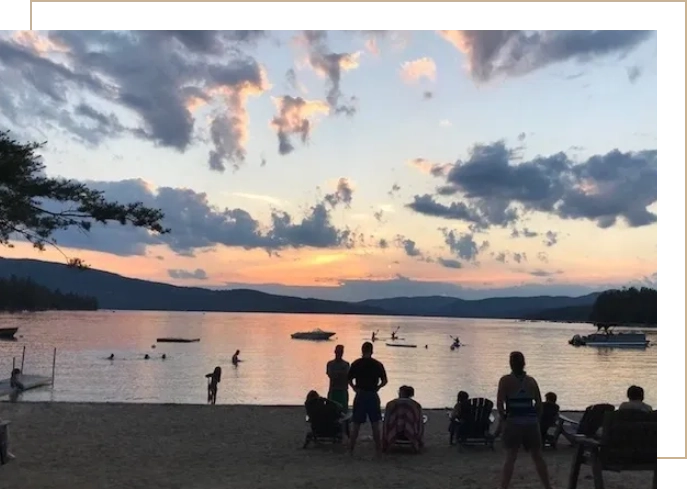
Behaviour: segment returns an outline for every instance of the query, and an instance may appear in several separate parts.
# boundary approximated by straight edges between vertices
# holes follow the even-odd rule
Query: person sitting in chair
[[[453,445],[454,441],[460,437],[460,427],[462,422],[470,415],[470,403],[469,394],[464,391],[459,391],[457,395],[457,401],[450,415],[449,434],[450,432],[450,444]]]
[[[345,414],[342,409],[341,405],[336,402],[321,396],[316,390],[312,390],[307,393],[305,404],[305,408],[308,421],[310,423],[314,436],[327,437],[335,437],[339,435],[344,427],[348,436],[348,428],[347,423],[342,423]]]
[[[628,388],[627,393],[628,401],[621,403],[617,410],[622,410],[633,409],[642,411],[647,412],[652,412],[652,407],[648,404],[644,402],[644,390],[640,386],[633,385]]]
[[[548,431],[551,427],[555,426],[558,419],[560,408],[557,402],[557,395],[552,392],[547,392],[545,395],[545,400],[542,404],[542,410],[540,418],[540,426],[542,441],[545,445],[550,438]]]
[[[398,397],[386,404],[383,428],[382,445],[384,452],[397,441],[409,442],[415,451],[419,451],[423,446],[424,424],[422,407],[418,402],[413,399],[415,392],[413,387],[404,385],[399,388]]]

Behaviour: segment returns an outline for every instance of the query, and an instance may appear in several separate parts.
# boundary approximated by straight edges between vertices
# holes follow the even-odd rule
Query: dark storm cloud
[[[208,276],[205,270],[199,268],[192,271],[191,270],[177,269],[167,269],[168,274],[171,278],[180,279],[186,279],[207,280]]]
[[[605,56],[614,55],[622,57],[653,35],[654,31],[640,31],[599,30],[595,31],[441,31],[441,35],[468,56],[471,75],[477,82],[485,82],[500,76],[520,76],[557,63],[568,61],[583,63]]]
[[[505,226],[516,222],[521,214],[528,212],[542,212],[564,219],[585,219],[595,221],[600,228],[612,227],[620,217],[632,228],[656,223],[656,215],[646,208],[657,201],[657,150],[624,153],[614,150],[604,155],[596,155],[580,163],[575,163],[563,152],[545,157],[540,156],[528,161],[522,161],[500,141],[489,145],[479,144],[473,147],[467,160],[456,162],[447,174],[445,187],[449,187],[452,194],[461,196],[460,200],[445,204],[428,194],[415,196],[414,201],[406,206],[421,214],[464,221],[473,224],[478,228],[487,228],[491,226]]]
[[[173,231],[164,235],[152,235],[144,230],[116,224],[102,225],[95,224],[89,234],[71,230],[57,232],[56,237],[60,246],[97,250],[125,256],[130,255],[144,255],[148,245],[166,245],[177,254],[192,256],[195,251],[220,245],[250,249],[263,249],[269,252],[290,248],[312,247],[317,248],[353,247],[355,243],[355,236],[347,229],[339,229],[332,224],[328,210],[323,201],[313,205],[299,221],[286,212],[273,211],[268,225],[263,225],[242,209],[220,209],[210,204],[205,193],[199,193],[189,189],[162,187],[152,191],[142,180],[126,180],[117,182],[87,182],[90,187],[104,191],[106,198],[122,202],[141,202],[147,206],[162,209],[165,214],[163,225]]]
[[[159,145],[185,151],[192,141],[195,120],[189,108],[195,101],[206,102],[215,96],[222,99],[224,107],[212,116],[211,132],[214,148],[209,158],[211,168],[222,171],[227,163],[238,165],[244,160],[247,117],[245,110],[245,96],[261,93],[267,81],[255,60],[241,53],[240,46],[263,36],[255,31],[216,32],[210,31],[140,31],[132,32],[90,31],[60,31],[42,34],[53,47],[53,53],[40,52],[29,35],[0,39],[0,74],[5,85],[13,91],[15,106],[8,112],[19,115],[11,122],[20,125],[39,116],[41,121],[53,124],[83,139],[78,120],[85,118],[95,123],[90,143],[127,132]],[[125,128],[110,116],[105,116],[97,109],[77,110],[85,106],[84,95],[132,111],[142,120],[139,127]],[[66,110],[72,100],[76,101],[77,111]],[[56,103],[66,108],[61,112],[56,112]],[[65,60],[58,63],[51,58]]]

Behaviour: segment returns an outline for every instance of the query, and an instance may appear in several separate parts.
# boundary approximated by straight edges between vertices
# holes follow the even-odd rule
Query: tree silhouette
[[[0,278],[0,311],[19,311],[26,310],[30,311],[43,310],[97,310],[98,306],[97,300],[93,297],[83,296],[71,293],[64,293],[58,290],[52,290],[39,284],[28,278],[19,278],[13,275],[8,278]]]
[[[148,208],[140,202],[123,204],[106,200],[102,193],[74,180],[46,176],[45,167],[36,151],[43,147],[45,143],[20,143],[9,137],[9,132],[0,132],[0,245],[12,247],[11,238],[21,235],[39,250],[44,250],[46,245],[50,245],[61,251],[53,236],[56,231],[74,227],[84,232],[90,231],[93,222],[106,223],[113,221],[147,229],[160,234],[170,232],[160,224],[164,216],[161,210]],[[77,268],[83,268],[87,265],[79,258],[69,258],[68,265]]]
[[[657,325],[657,289],[643,287],[639,289],[635,287],[629,288],[606,290],[598,296],[592,309],[590,320],[596,324],[599,332],[603,327],[605,331],[614,324],[636,324]]]

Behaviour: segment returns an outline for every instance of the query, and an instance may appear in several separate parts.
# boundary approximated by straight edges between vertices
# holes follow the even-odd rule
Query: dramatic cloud
[[[596,155],[576,164],[563,152],[547,157],[541,156],[529,161],[521,161],[513,151],[506,148],[502,141],[488,145],[477,144],[473,147],[467,160],[454,163],[446,175],[446,184],[438,189],[438,196],[459,195],[462,199],[445,205],[429,194],[417,195],[407,207],[419,213],[449,219],[461,220],[473,224],[476,229],[484,229],[494,225],[503,226],[515,223],[522,214],[529,212],[540,212],[566,219],[585,219],[595,221],[600,228],[612,227],[622,217],[630,227],[639,227],[656,223],[657,215],[646,209],[657,201],[657,150],[624,153],[614,150],[604,155]]]
[[[319,101],[308,101],[300,97],[287,96],[272,99],[277,107],[279,113],[271,120],[271,126],[276,130],[279,144],[278,148],[280,155],[285,155],[291,153],[294,149],[291,140],[291,136],[298,136],[302,142],[307,144],[312,126],[311,118],[319,113],[324,114],[329,114],[329,107],[326,103]]]
[[[300,220],[294,219],[290,214],[276,210],[272,211],[269,224],[264,226],[243,209],[221,209],[210,204],[205,193],[199,193],[190,189],[163,187],[153,189],[141,180],[124,180],[116,182],[87,182],[90,187],[104,191],[106,198],[122,202],[140,202],[148,206],[162,209],[165,214],[163,225],[171,229],[171,233],[163,235],[153,235],[144,230],[116,224],[104,225],[94,224],[91,232],[86,234],[71,230],[57,232],[56,237],[60,246],[97,250],[125,256],[132,255],[144,255],[148,245],[165,245],[178,254],[191,256],[198,250],[220,245],[250,249],[263,249],[271,253],[288,248],[349,248],[355,245],[355,235],[347,229],[338,229],[332,223],[328,209],[323,201],[310,207]]]
[[[653,31],[622,31],[616,30],[594,31],[492,31],[439,31],[440,35],[467,56],[469,72],[476,82],[486,82],[497,77],[520,76],[556,63],[571,61],[582,63],[608,55],[623,56],[652,35]]]
[[[436,65],[433,59],[428,57],[424,57],[416,60],[404,62],[401,67],[400,74],[402,80],[407,83],[414,83],[423,78],[433,81],[436,79]]]
[[[311,66],[317,73],[326,78],[329,86],[326,98],[333,112],[337,114],[342,113],[348,115],[352,115],[357,111],[351,102],[346,105],[341,103],[342,95],[340,87],[342,73],[359,67],[360,52],[348,53],[335,53],[331,52],[327,44],[327,31],[304,31],[304,36],[309,52],[309,56],[308,60]]]
[[[354,190],[347,178],[339,178],[335,191],[332,193],[325,195],[324,200],[335,208],[338,204],[343,203],[346,207],[350,207]]]
[[[180,269],[171,269],[167,270],[168,274],[171,278],[180,279],[186,279],[207,280],[208,276],[205,270],[199,268],[193,271]]]
[[[213,147],[208,158],[209,167],[222,172],[229,164],[237,168],[246,159],[245,147],[248,137],[247,97],[259,95],[270,87],[266,75],[256,61],[242,52],[241,48],[264,35],[256,31],[139,31],[131,32],[109,31],[61,31],[28,35],[20,32],[12,37],[0,36],[0,77],[3,81],[3,90],[11,90],[13,97],[0,97],[2,114],[18,127],[26,127],[40,120],[45,127],[56,127],[89,144],[98,144],[105,139],[126,134],[148,140],[157,145],[184,151],[192,144],[195,125],[194,110],[206,105],[210,108],[208,134]],[[131,121],[132,126],[125,126],[120,115]]]

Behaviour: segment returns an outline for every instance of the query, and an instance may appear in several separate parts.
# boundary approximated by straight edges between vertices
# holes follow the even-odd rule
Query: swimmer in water
[[[232,357],[232,364],[235,366],[237,366],[240,361],[238,357],[240,353],[240,350],[236,350],[235,354]]]
[[[162,354],[161,358],[164,360],[165,358],[166,360],[166,354]]]
[[[114,360],[114,355],[113,353],[107,358],[110,360]]]
[[[145,354],[144,359],[148,359],[151,357],[147,354]]]

